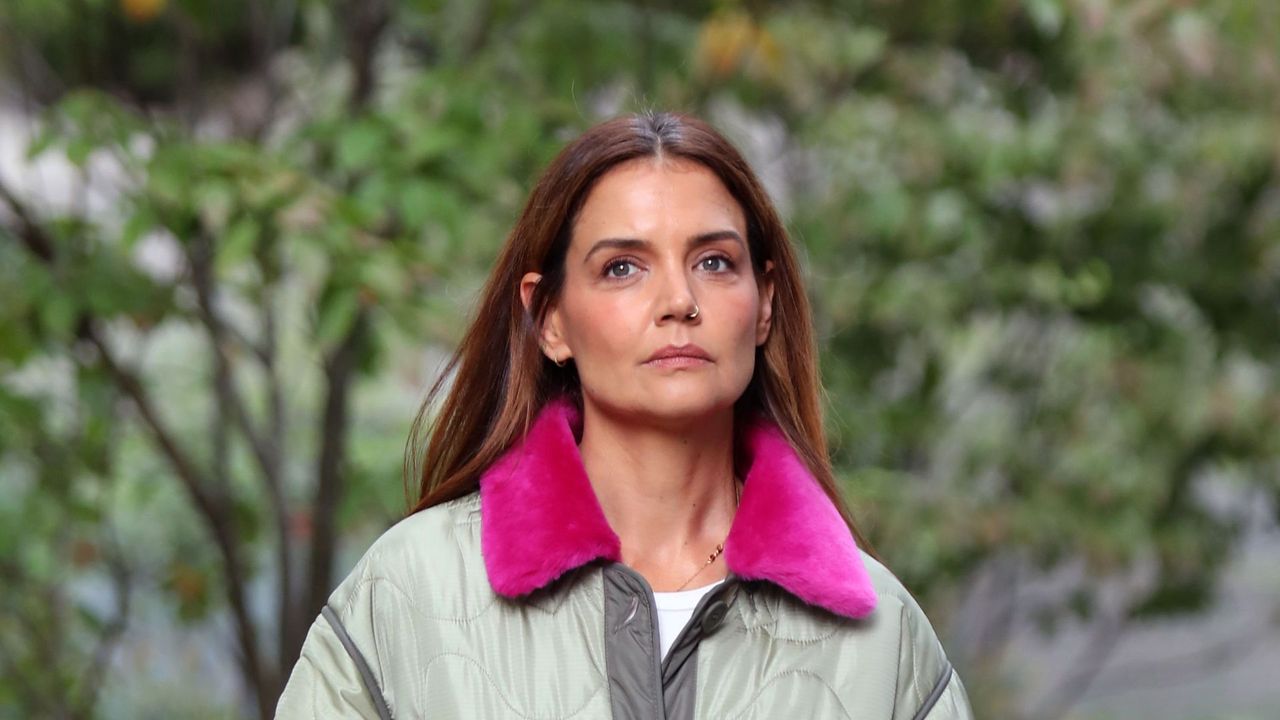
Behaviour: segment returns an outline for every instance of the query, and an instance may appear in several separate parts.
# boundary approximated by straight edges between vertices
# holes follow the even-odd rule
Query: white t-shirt
[[[655,592],[654,596],[658,614],[661,654],[663,659],[676,638],[689,620],[700,599],[707,593],[723,582],[723,579],[705,586],[677,592]]]

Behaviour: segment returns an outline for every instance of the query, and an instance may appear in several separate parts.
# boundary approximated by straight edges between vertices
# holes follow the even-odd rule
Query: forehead
[[[742,208],[715,173],[699,163],[682,159],[639,158],[616,166],[599,179],[589,193],[573,225],[572,244],[577,245],[607,235],[659,240],[672,232],[685,235],[735,228],[745,238],[745,218]]]

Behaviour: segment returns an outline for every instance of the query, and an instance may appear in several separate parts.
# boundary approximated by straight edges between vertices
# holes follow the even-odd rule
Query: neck
[[[643,575],[655,591],[674,591],[698,572],[688,587],[700,587],[725,577],[723,558],[705,568],[708,556],[727,536],[736,509],[733,458],[733,408],[706,417],[676,425],[645,424],[612,415],[584,402],[582,437],[579,447],[584,467],[606,517],[621,542],[622,561]]]

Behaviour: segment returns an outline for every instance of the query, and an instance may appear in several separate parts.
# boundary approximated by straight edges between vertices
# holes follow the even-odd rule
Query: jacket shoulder
[[[444,621],[474,617],[486,607],[487,575],[472,569],[479,562],[478,495],[474,493],[409,516],[388,529],[374,542],[330,596],[327,605],[313,623],[277,707],[276,718],[358,717],[370,720],[390,717],[394,709],[413,706],[414,669],[403,659],[414,657],[413,644],[423,637],[431,638]]]
[[[894,720],[916,720],[971,719],[967,698],[961,681],[951,664],[930,622],[915,599],[897,577],[879,561],[864,552],[862,558],[877,594],[878,606],[876,612],[897,614],[901,624]]]
[[[374,541],[346,578],[330,596],[329,605],[339,614],[377,592],[387,599],[398,595],[396,603],[378,603],[387,606],[407,604],[430,617],[444,619],[467,613],[466,609],[472,602],[489,600],[490,594],[480,550],[479,501],[477,492],[426,509],[400,520]]]
[[[366,555],[370,561],[386,564],[423,552],[436,552],[445,548],[463,550],[475,533],[478,538],[479,521],[479,496],[476,491],[452,500],[433,506],[403,518],[389,528],[370,545]]]
[[[914,612],[923,613],[911,594],[902,583],[885,565],[865,551],[860,550],[862,560],[876,592],[879,603],[883,604],[888,599],[888,606],[896,610],[904,606],[910,606]]]

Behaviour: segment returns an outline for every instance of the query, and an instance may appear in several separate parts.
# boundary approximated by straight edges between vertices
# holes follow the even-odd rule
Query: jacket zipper
[[[653,654],[659,687],[665,692],[668,661],[679,647],[693,627],[700,627],[706,607],[712,602],[725,594],[730,583],[736,583],[739,579],[732,573],[728,574],[719,588],[704,595],[696,605],[689,619],[677,634],[666,657],[662,656],[656,599],[651,587],[643,576],[633,569],[622,563],[617,563],[618,568],[637,579],[646,593],[650,609],[651,633],[653,640]],[[663,705],[665,719],[665,701]]]

